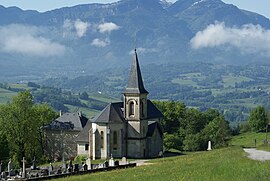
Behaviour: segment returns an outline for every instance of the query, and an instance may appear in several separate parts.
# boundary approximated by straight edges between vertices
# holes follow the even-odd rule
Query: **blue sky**
[[[105,3],[114,2],[118,0],[0,0],[0,5],[6,6],[7,7],[11,6],[15,6],[19,7],[23,9],[34,9],[42,12],[45,11],[57,8],[76,5],[79,4],[84,4],[97,2],[95,3]],[[226,3],[234,4],[235,5],[242,9],[244,9],[259,13],[270,18],[270,0],[256,0],[258,1],[252,0],[222,0]],[[169,0],[172,1],[176,1],[174,0]]]

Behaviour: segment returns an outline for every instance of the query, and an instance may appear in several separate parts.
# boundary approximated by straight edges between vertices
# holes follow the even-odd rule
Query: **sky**
[[[0,0],[0,5],[2,5],[6,7],[12,6],[16,6],[21,8],[25,10],[27,9],[37,10],[41,12],[47,11],[53,9],[81,4],[96,3],[109,3],[118,1],[116,0]],[[270,18],[270,0],[222,0],[226,3],[233,4],[237,6],[241,9],[245,9],[251,11],[256,12]],[[173,2],[176,0],[167,0]]]

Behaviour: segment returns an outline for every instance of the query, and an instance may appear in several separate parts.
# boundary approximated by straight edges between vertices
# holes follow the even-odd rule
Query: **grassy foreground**
[[[248,159],[240,146],[236,146],[205,152],[198,152],[182,156],[158,159],[151,161],[152,165],[149,165],[122,170],[118,170],[109,172],[98,173],[80,176],[75,176],[67,178],[59,179],[58,180],[72,181],[83,180],[130,180],[128,181],[137,180],[189,180],[216,180],[223,181],[221,180],[229,181],[233,180],[237,181],[250,180],[269,180],[270,176],[269,167],[270,169],[270,162],[261,162]]]

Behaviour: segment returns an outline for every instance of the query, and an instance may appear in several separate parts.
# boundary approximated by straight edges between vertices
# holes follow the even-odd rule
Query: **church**
[[[124,157],[133,158],[148,158],[157,157],[163,152],[163,130],[161,124],[161,120],[164,118],[162,114],[150,100],[148,100],[148,92],[144,87],[143,81],[140,69],[137,53],[135,49],[127,86],[123,93],[123,102],[111,103],[106,106],[94,119],[88,121],[85,127],[79,134],[76,140],[77,144],[77,155],[87,155],[93,159],[106,159],[112,156],[118,158]]]

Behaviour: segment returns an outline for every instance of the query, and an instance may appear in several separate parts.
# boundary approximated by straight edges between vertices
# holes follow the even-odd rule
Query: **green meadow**
[[[251,160],[246,157],[246,154],[240,146],[231,146],[231,147],[209,151],[199,152],[173,157],[155,159],[150,161],[151,164],[123,170],[118,170],[107,172],[97,173],[80,176],[74,176],[57,180],[63,180],[67,181],[88,180],[130,180],[128,181],[137,180],[180,180],[195,181],[199,180],[228,181],[235,180],[233,181],[254,180],[269,180],[270,175],[269,168],[270,161],[263,162]]]

